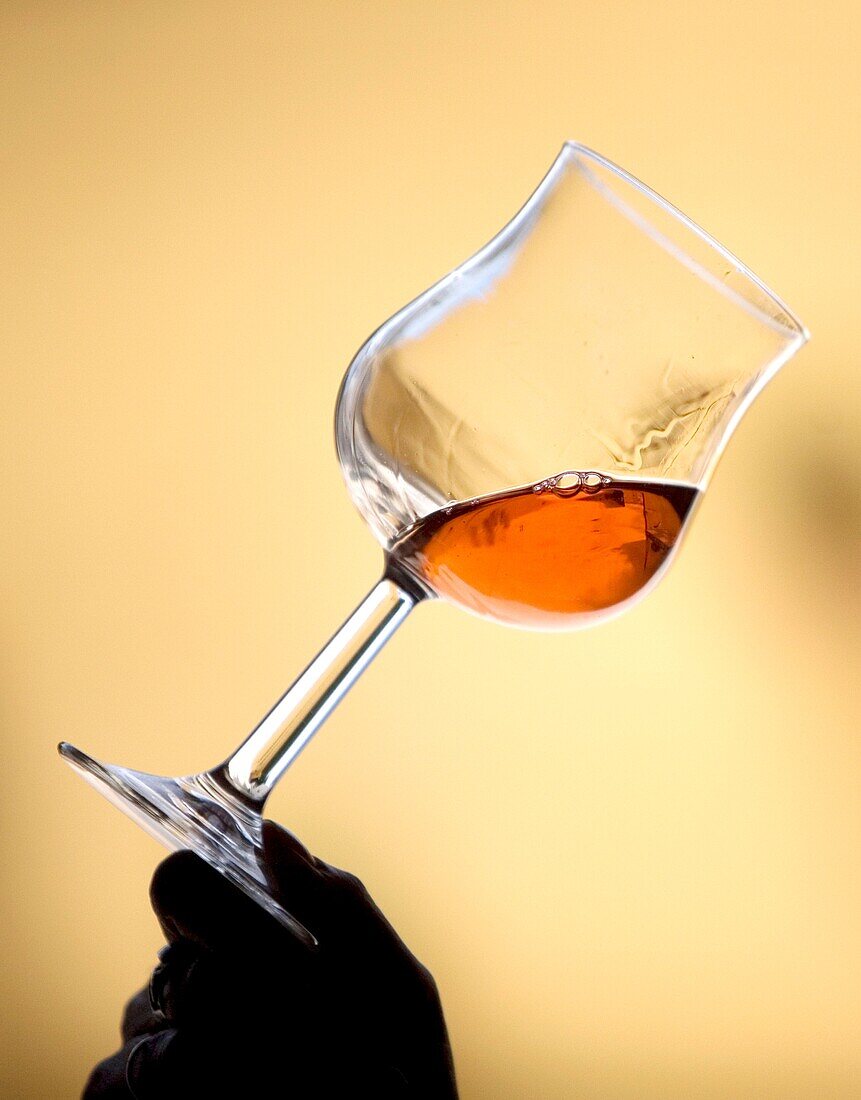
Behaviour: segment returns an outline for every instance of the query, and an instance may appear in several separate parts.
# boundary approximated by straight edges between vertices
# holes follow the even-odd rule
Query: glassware
[[[735,425],[763,386],[808,338],[805,329],[776,296],[739,261],[666,201],[604,158],[577,144],[567,143],[526,205],[484,248],[384,323],[358,351],[343,380],[336,408],[336,446],[349,493],[386,553],[383,577],[240,747],[222,765],[193,776],[173,780],[100,763],[65,742],[59,752],[85,779],[169,848],[191,848],[302,937],[312,936],[270,895],[258,863],[263,805],[270,791],[341,698],[417,603],[437,595],[505,623],[562,630],[593,623],[628,607],[663,575],[691,511]]]

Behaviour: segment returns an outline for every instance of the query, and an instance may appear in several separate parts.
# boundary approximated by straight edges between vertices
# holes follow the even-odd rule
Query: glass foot
[[[272,897],[257,858],[262,845],[262,819],[258,811],[245,805],[225,791],[207,774],[174,779],[152,775],[98,762],[67,742],[58,745],[60,754],[75,771],[157,840],[172,850],[191,849],[306,943],[313,945],[317,942],[310,932]]]

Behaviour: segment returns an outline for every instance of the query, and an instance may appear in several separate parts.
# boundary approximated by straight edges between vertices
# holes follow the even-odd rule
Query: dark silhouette
[[[83,1100],[170,1100],[182,1097],[261,1096],[299,1100],[354,1096],[449,1099],[457,1096],[452,1059],[438,993],[432,976],[410,953],[357,878],[313,857],[291,834],[267,821],[264,825],[264,866],[272,891],[318,939],[318,947],[307,946],[191,852],[174,853],[157,868],[151,886],[151,901],[167,940],[149,986],[129,1001],[122,1022],[123,1048],[93,1069]]]

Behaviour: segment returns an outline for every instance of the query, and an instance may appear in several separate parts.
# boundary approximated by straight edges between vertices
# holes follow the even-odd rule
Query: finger
[[[127,1057],[127,1052],[124,1048],[98,1064],[92,1071],[86,1083],[82,1096],[82,1100],[129,1100],[132,1096],[127,1084],[125,1072]]]
[[[125,1072],[131,1096],[138,1100],[213,1100],[223,1097],[246,1097],[269,1091],[274,1082],[270,1069],[255,1065],[252,1052],[258,1052],[248,1039],[238,1039],[236,1033],[210,1032],[204,1029],[188,1030],[177,1029],[138,1041],[128,1054]],[[290,1044],[284,1066],[285,1083],[289,1083],[289,1096],[298,1100],[316,1100],[321,1097],[351,1095],[347,1088],[336,1091],[327,1089],[328,1067],[332,1060],[331,1042],[324,1045],[303,1043]],[[252,1059],[229,1056],[237,1049],[252,1055]],[[347,1082],[339,1077],[339,1083],[346,1086]],[[274,1036],[268,1036],[268,1042],[274,1042]]]
[[[184,939],[215,951],[247,956],[248,944],[253,942],[256,954],[271,955],[278,959],[290,957],[297,959],[310,950],[306,944],[195,854],[185,851],[171,855],[157,867],[150,888],[151,902],[168,942]]]
[[[81,1100],[144,1100],[158,1096],[166,1100],[182,1095],[179,1091],[174,1091],[172,1076],[177,1071],[172,1061],[167,1061],[167,1052],[177,1034],[172,1028],[153,1035],[131,1039],[117,1052],[97,1065],[92,1072],[87,1082]],[[161,1092],[156,1087],[156,1081],[161,1081]]]
[[[158,1014],[174,1025],[179,1025],[184,1013],[183,992],[200,963],[201,959],[212,954],[210,950],[188,940],[178,939],[169,944],[159,952],[159,965],[153,970],[148,987],[148,998],[152,1007]]]
[[[264,821],[262,829],[262,851],[258,858],[259,865],[265,875],[271,894],[301,922],[302,915],[316,914],[318,896],[325,887],[325,865],[311,854],[292,833],[270,821]]]
[[[248,1025],[259,1030],[263,1022],[254,1010],[280,990],[282,1002],[275,1025],[283,1034],[285,1027],[294,1027],[297,1017],[302,1020],[318,998],[316,987],[320,985],[310,967],[293,964],[289,967],[267,960],[263,970],[255,964],[254,944],[243,945],[243,957],[227,956],[186,940],[176,940],[162,954],[162,962],[153,973],[149,989],[150,997],[165,1020],[174,1027],[224,1033],[235,1032]]]
[[[154,1036],[147,1037],[127,1046],[125,1073],[128,1089],[135,1100],[175,1100],[202,1093],[193,1091],[200,1084],[200,1077],[194,1073],[194,1058],[190,1056],[189,1045],[176,1029],[167,1029]]]
[[[346,911],[346,884],[339,881],[336,869],[311,855],[292,834],[270,821],[264,821],[262,834],[263,840],[261,866],[273,895],[304,925],[321,941],[321,949],[329,948],[343,938],[350,919]],[[360,886],[355,879],[357,893]]]
[[[378,963],[380,953],[409,962],[412,967],[419,965],[357,876],[310,856],[306,849],[288,832],[270,821],[263,821],[263,869],[273,893],[319,939],[321,951],[353,951],[372,949]]]
[[[318,938],[320,949],[329,951],[353,942],[370,919],[387,924],[361,883],[356,877],[312,856],[293,834],[270,821],[263,821],[261,865],[272,894],[310,931]]]
[[[164,1015],[153,1007],[151,1003],[148,988],[144,988],[131,998],[125,1007],[121,1025],[121,1035],[124,1042],[143,1035],[153,1033],[164,1028],[166,1024]]]
[[[402,1059],[409,1066],[410,1082],[432,1081],[434,1086],[415,1095],[444,1098],[455,1096],[452,1059],[436,984],[430,972],[414,957],[357,878],[316,858],[309,869],[307,853],[293,837],[272,822],[263,822],[263,865],[274,894],[318,937],[320,965],[337,996],[329,998],[327,1010],[332,1026],[342,1025],[377,1063]]]

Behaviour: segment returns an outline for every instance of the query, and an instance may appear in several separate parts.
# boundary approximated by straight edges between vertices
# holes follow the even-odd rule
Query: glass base
[[[213,777],[207,774],[174,779],[152,775],[98,762],[67,742],[58,745],[60,754],[75,771],[152,836],[171,850],[192,850],[306,943],[314,946],[317,941],[271,894],[258,860],[262,843],[262,817],[256,809],[245,805],[221,788]]]

